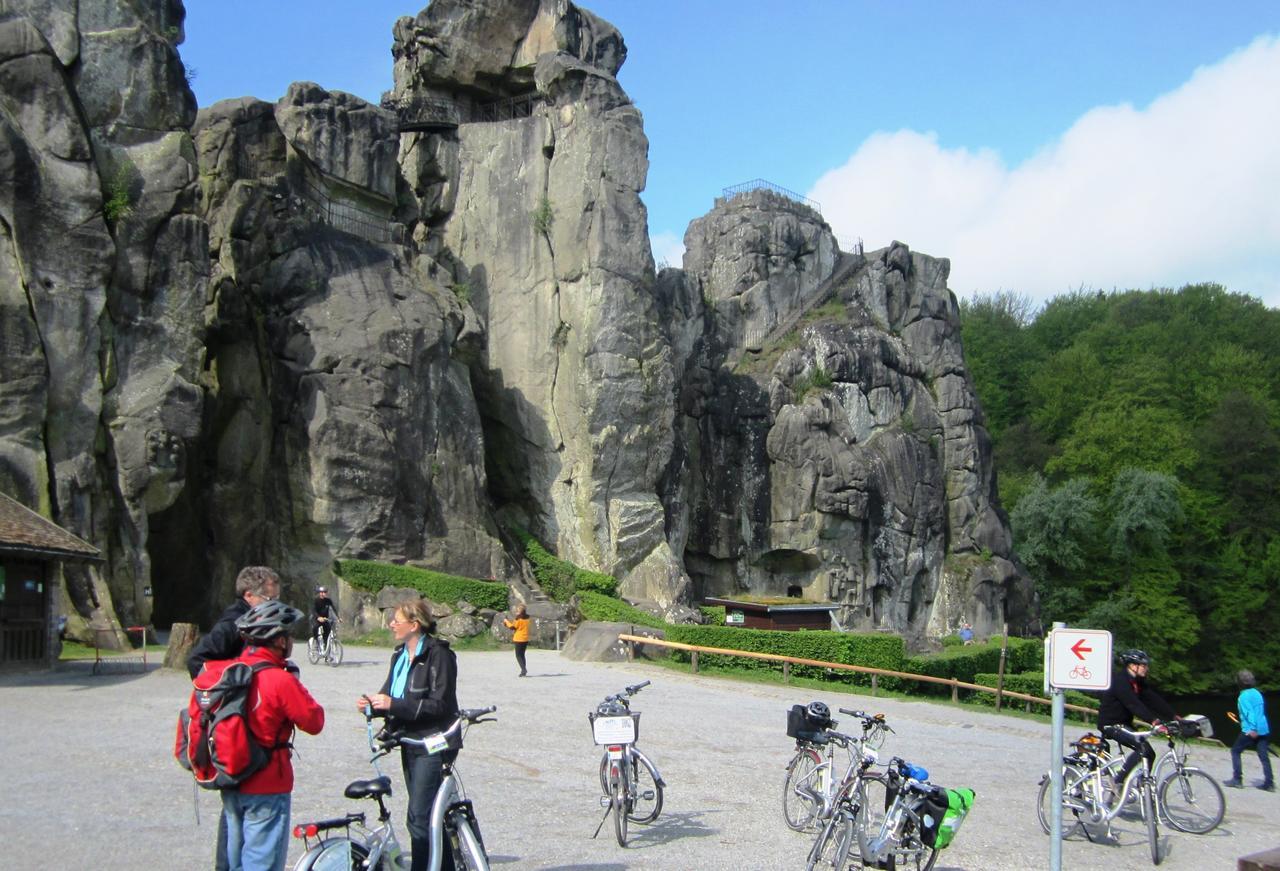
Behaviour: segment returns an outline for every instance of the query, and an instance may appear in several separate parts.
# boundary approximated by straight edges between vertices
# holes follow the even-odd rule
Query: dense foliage
[[[520,542],[533,569],[534,575],[543,591],[554,601],[566,603],[575,592],[591,591],[608,596],[616,595],[617,581],[613,576],[587,570],[560,559],[550,553],[528,532],[517,527],[511,530]]]
[[[1153,675],[1162,686],[1184,692],[1228,688],[1235,668],[1250,667],[1269,685],[1280,677],[1280,312],[1215,285],[1195,285],[1178,291],[1076,292],[1054,298],[1037,313],[1026,299],[1004,292],[961,304],[965,354],[994,441],[1001,496],[1010,516],[1017,552],[1036,582],[1046,626],[1053,620],[1113,631],[1116,647],[1142,646],[1154,655]]]
[[[993,637],[984,643],[958,646],[947,644],[941,652],[907,657],[900,669],[905,672],[943,678],[953,678],[966,683],[978,683],[975,678],[980,672],[998,672],[1001,646],[1000,637]],[[1043,642],[1039,639],[1011,638],[1006,653],[1005,670],[1007,674],[1043,669]],[[940,688],[936,685],[922,685],[921,690],[928,692],[951,692],[946,688]]]
[[[360,560],[342,560],[335,563],[335,572],[353,587],[370,592],[376,592],[387,586],[415,589],[431,601],[452,605],[464,600],[477,607],[505,611],[508,606],[508,588],[505,583],[460,577],[408,566]]]

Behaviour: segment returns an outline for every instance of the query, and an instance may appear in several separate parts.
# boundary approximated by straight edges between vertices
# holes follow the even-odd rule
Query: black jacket
[[[1113,674],[1111,687],[1101,695],[1097,724],[1099,728],[1115,725],[1129,727],[1133,725],[1135,717],[1148,722],[1169,721],[1176,718],[1176,713],[1162,697],[1146,684],[1145,679],[1133,677],[1123,668]]]
[[[403,697],[392,698],[388,718],[390,728],[412,737],[420,737],[446,729],[453,723],[458,711],[456,696],[456,656],[446,641],[428,636],[421,652],[412,659]],[[395,663],[405,646],[400,644],[393,655],[387,677],[379,692],[390,695]]]
[[[312,618],[321,617],[327,617],[336,619],[340,616],[331,598],[317,596],[313,601],[313,607]]]
[[[243,649],[243,641],[239,632],[235,625],[236,621],[250,610],[250,605],[241,597],[231,604],[221,615],[208,634],[204,635],[193,648],[187,660],[188,671],[192,678],[197,676],[206,661],[230,659],[239,656]]]

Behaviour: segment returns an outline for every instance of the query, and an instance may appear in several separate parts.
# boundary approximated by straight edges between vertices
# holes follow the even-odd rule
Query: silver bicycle
[[[309,637],[307,646],[309,662],[314,665],[322,660],[326,663],[335,666],[340,665],[343,659],[344,649],[337,636],[340,620],[329,621],[329,630],[323,643],[319,637],[319,628],[314,629]]]
[[[593,837],[597,836],[606,819],[612,814],[618,846],[626,847],[629,822],[648,824],[656,820],[662,810],[665,782],[656,767],[635,744],[638,739],[639,713],[631,713],[629,698],[651,683],[647,681],[627,687],[620,693],[606,697],[588,717],[592,726],[595,743],[605,748],[599,767],[599,778],[602,794],[599,804],[607,810]]]
[[[377,761],[399,745],[410,744],[421,746],[429,753],[436,754],[458,746],[467,728],[476,723],[495,721],[486,715],[496,711],[496,705],[485,708],[461,710],[452,725],[444,731],[420,739],[388,734],[375,737],[369,726],[371,761],[378,776],[369,780],[357,780],[347,786],[344,795],[352,799],[370,799],[376,801],[379,810],[377,826],[367,827],[365,812],[348,812],[344,817],[298,824],[293,829],[294,837],[304,840],[306,851],[294,867],[294,871],[399,871],[410,867],[408,859],[400,847],[385,800],[392,794],[390,778],[382,773]],[[446,757],[443,767],[443,779],[434,800],[430,821],[430,871],[440,871],[444,848],[451,850],[455,867],[461,871],[488,871],[489,865],[472,802],[467,799],[452,762]]]

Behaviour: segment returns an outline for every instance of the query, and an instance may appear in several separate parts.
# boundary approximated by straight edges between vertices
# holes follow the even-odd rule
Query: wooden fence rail
[[[791,665],[802,665],[867,674],[871,676],[872,696],[878,692],[878,677],[883,676],[949,686],[951,690],[951,700],[958,703],[958,693],[961,689],[996,694],[997,704],[1001,698],[1017,699],[1028,703],[1028,710],[1031,703],[1051,705],[1051,700],[1017,692],[964,682],[954,678],[942,678],[843,663],[828,662],[781,655],[729,649],[706,647],[629,634],[619,634],[619,640],[630,643],[629,652],[633,657],[636,646],[644,644],[691,652],[692,672],[698,672],[698,653],[739,657],[783,663],[784,682],[789,682]],[[1079,705],[1065,704],[1067,710],[1096,715],[1096,709]]]

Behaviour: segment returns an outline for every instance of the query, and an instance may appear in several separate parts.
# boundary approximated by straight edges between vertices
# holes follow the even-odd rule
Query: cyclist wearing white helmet
[[[320,644],[322,649],[327,642],[333,627],[333,622],[339,619],[338,612],[334,603],[329,597],[326,586],[317,586],[316,591],[316,596],[313,602],[312,614],[313,634]]]
[[[1111,685],[1101,696],[1097,725],[1103,736],[1113,740],[1132,751],[1114,778],[1120,784],[1145,753],[1154,762],[1155,754],[1149,743],[1144,743],[1132,737],[1129,732],[1137,718],[1156,725],[1177,719],[1177,715],[1169,704],[1145,682],[1150,665],[1150,658],[1146,652],[1131,648],[1120,655],[1121,668],[1113,674]]]

